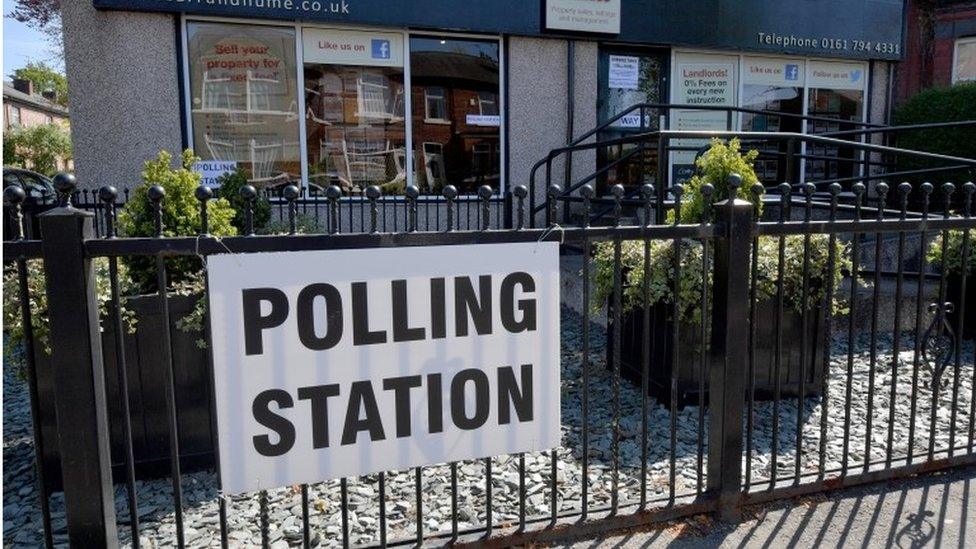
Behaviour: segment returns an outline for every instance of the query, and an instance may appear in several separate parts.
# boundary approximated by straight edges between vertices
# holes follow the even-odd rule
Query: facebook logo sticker
[[[391,54],[390,41],[382,39],[372,39],[371,42],[372,58],[377,59],[390,59]]]
[[[788,81],[794,81],[798,80],[799,72],[799,66],[796,64],[785,64],[785,79]]]

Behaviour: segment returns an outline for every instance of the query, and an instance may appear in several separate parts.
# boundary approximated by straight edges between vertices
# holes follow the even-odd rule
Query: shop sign
[[[670,2],[643,0],[546,0],[536,1],[484,0],[461,3],[451,0],[90,0],[97,9],[180,13],[191,15],[307,22],[332,25],[363,25],[525,36],[543,36],[555,32],[611,34],[622,43],[672,45],[723,50],[749,50],[758,52],[826,56],[860,59],[901,59],[904,0],[815,0],[804,1],[762,0],[709,0],[704,7],[689,3],[688,7]]]
[[[470,126],[497,127],[501,126],[501,119],[500,115],[480,115],[466,114],[466,124]]]
[[[213,255],[207,261],[217,422],[219,437],[222,490],[230,494],[440,463],[548,449],[560,443],[560,296],[558,243],[520,243]]]
[[[348,65],[394,67],[403,67],[403,39],[401,34],[376,32],[308,28],[303,30],[304,60],[309,63],[337,64]]]
[[[237,161],[207,160],[203,160],[194,163],[191,169],[201,175],[201,184],[211,188],[216,188],[220,187],[219,178],[227,174],[232,173],[237,169]]]
[[[743,57],[743,64],[744,69],[742,77],[746,84],[756,84],[780,87],[792,87],[803,88],[805,79],[805,68],[803,60],[780,58],[767,58]]]
[[[621,18],[621,0],[545,0],[545,29],[550,30],[555,30],[610,34],[619,34]]]
[[[608,77],[609,87],[614,89],[629,90],[634,90],[638,89],[639,75],[639,58],[635,56],[629,56],[609,55],[609,72]]]
[[[807,82],[810,88],[849,90],[863,90],[866,85],[867,72],[865,65],[858,63],[824,62],[812,60],[809,64]]]

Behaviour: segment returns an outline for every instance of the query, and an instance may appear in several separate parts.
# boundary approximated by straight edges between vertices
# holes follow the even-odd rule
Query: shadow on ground
[[[572,542],[566,546],[577,548],[668,547],[691,548],[725,547],[734,548],[833,547],[855,548],[896,547],[902,549],[929,547],[965,549],[976,545],[976,465],[939,473],[876,484],[747,508],[744,520],[737,524],[719,523],[704,515],[612,536]]]

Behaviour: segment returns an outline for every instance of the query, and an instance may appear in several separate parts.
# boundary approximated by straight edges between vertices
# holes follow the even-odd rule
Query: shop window
[[[295,48],[295,31],[289,28],[190,21],[187,25],[191,120],[195,153],[203,159],[233,162],[246,171],[251,182],[260,186],[282,185],[300,179],[299,135]]]
[[[424,90],[426,107],[425,118],[430,121],[448,121],[447,106],[444,87],[426,87]]]
[[[393,33],[307,28],[303,30],[306,119],[306,134],[309,184],[320,189],[337,184],[347,196],[362,194],[370,185],[377,185],[386,195],[402,193],[406,186],[406,165],[404,87],[402,35]],[[328,47],[335,43],[346,47]],[[373,51],[374,44],[379,44],[377,51]]]
[[[956,40],[954,50],[952,79],[952,83],[972,81],[976,81],[976,37],[968,37]]]
[[[864,113],[864,89],[867,76],[865,65],[859,63],[811,62],[808,70],[807,83],[809,88],[807,113],[811,116],[830,120],[810,120],[807,125],[808,133],[819,134],[858,129],[861,125]],[[809,181],[826,181],[839,180],[843,183],[849,183],[854,176],[860,176],[859,153],[851,148],[812,143],[807,145],[805,153],[805,178]]]
[[[489,185],[498,192],[501,184],[500,151],[501,126],[499,44],[494,40],[460,39],[413,36],[410,40],[411,88],[414,99],[412,114],[412,131],[414,147],[420,152],[414,154],[415,182],[422,191],[436,194],[447,184],[454,185],[463,194],[473,194],[480,185]]]
[[[744,57],[742,68],[743,90],[741,106],[748,109],[798,115],[803,115],[803,91],[805,76],[805,66],[802,60],[787,58]],[[787,179],[788,172],[785,158],[787,143],[781,139],[756,143],[753,147],[761,152],[754,165],[758,179],[768,185],[774,185]],[[800,133],[804,127],[799,117],[781,116],[772,114],[742,113],[742,130],[760,132],[785,132]],[[793,160],[792,174],[799,174],[799,157]]]

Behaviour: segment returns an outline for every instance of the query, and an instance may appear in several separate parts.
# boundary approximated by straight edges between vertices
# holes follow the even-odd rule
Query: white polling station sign
[[[538,451],[560,444],[559,264],[557,243],[492,244],[213,255],[207,263],[222,489],[229,494],[510,453]]]

